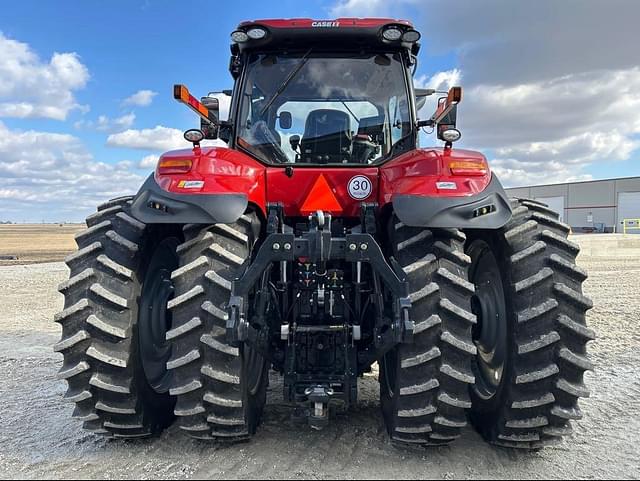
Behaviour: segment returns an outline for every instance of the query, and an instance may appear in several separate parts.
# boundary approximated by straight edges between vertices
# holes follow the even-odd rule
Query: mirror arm
[[[449,91],[447,97],[441,97],[438,101],[438,106],[436,111],[429,120],[422,121],[418,121],[418,128],[427,127],[433,127],[446,121],[455,128],[457,112],[457,106],[462,99],[462,87],[452,87]]]
[[[174,85],[174,99],[184,104],[196,113],[206,122],[214,126],[219,126],[220,124],[213,111],[204,106],[201,102],[190,94],[186,86],[177,84],[178,85]]]
[[[435,122],[431,119],[427,119],[429,120],[419,120],[417,123],[417,128],[419,129],[427,127],[433,127],[435,126]]]

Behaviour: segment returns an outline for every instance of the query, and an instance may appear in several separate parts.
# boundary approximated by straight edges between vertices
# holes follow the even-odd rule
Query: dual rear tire
[[[595,338],[595,333],[587,327],[585,317],[593,302],[582,293],[582,285],[588,274],[575,264],[580,247],[568,240],[569,227],[558,220],[558,215],[542,204],[525,199],[512,202],[513,218],[501,231],[478,233],[470,237],[468,251],[472,259],[471,280],[475,285],[474,310],[479,322],[473,336],[480,352],[473,364],[476,381],[471,391],[472,397],[471,422],[487,441],[504,447],[535,450],[554,443],[572,432],[571,421],[583,417],[577,400],[590,395],[583,379],[584,372],[593,368],[587,356],[587,343]]]
[[[464,252],[465,234],[456,230],[430,230],[408,227],[396,220],[390,228],[394,256],[404,271],[409,283],[412,306],[410,315],[415,324],[413,344],[400,344],[386,355],[380,364],[381,404],[386,427],[392,440],[403,444],[436,445],[446,444],[458,438],[461,430],[466,424],[466,410],[470,408],[469,386],[474,382],[470,361],[476,352],[471,336],[471,330],[476,321],[470,309],[473,286],[467,279],[470,259]]]
[[[173,316],[173,328],[166,334],[173,344],[173,354],[166,367],[173,373],[173,384],[170,391],[177,399],[175,411],[180,429],[193,438],[226,441],[242,441],[254,434],[259,423],[266,400],[266,391],[268,380],[268,365],[263,357],[246,345],[232,347],[227,342],[226,325],[232,280],[238,277],[250,256],[260,232],[259,221],[255,215],[249,214],[230,225],[198,226],[189,225],[185,227],[185,242],[178,247],[180,266],[173,274],[176,290],[175,297],[168,303]]]
[[[568,240],[569,227],[558,220],[558,215],[542,204],[526,200],[512,200],[513,218],[504,228],[494,231],[469,231],[466,236],[458,231],[409,228],[396,221],[390,236],[395,256],[408,278],[413,303],[411,317],[416,326],[415,344],[399,346],[382,359],[380,376],[382,408],[388,432],[396,442],[425,445],[446,444],[459,436],[467,418],[488,442],[505,447],[535,450],[557,442],[571,431],[571,421],[582,417],[577,400],[590,394],[583,380],[584,371],[594,368],[588,358],[586,344],[596,336],[586,325],[586,313],[593,305],[581,290],[587,274],[575,264],[580,247]]]
[[[236,224],[207,227],[187,226],[184,231],[170,227],[150,227],[128,215],[131,198],[121,198],[100,206],[97,213],[87,219],[88,229],[77,235],[78,251],[69,256],[70,279],[59,286],[65,297],[64,309],[54,318],[62,327],[62,338],[53,349],[65,357],[58,376],[69,384],[65,399],[76,404],[73,416],[81,421],[86,430],[111,437],[138,438],[156,435],[178,419],[180,428],[196,439],[244,440],[256,431],[266,398],[267,365],[263,358],[247,348],[234,348],[226,344],[226,311],[231,281],[240,271],[251,252],[259,231],[257,217],[244,215]]]
[[[127,213],[131,198],[121,198],[103,205],[87,221],[88,229],[75,236],[79,250],[68,257],[66,262],[70,270],[70,279],[60,285],[59,290],[65,296],[64,310],[54,318],[62,327],[62,338],[53,348],[65,358],[57,377],[67,381],[69,387],[64,399],[75,404],[74,417],[83,422],[83,427],[92,432],[123,438],[145,437],[158,433],[173,422],[173,406],[175,402],[163,386],[153,363],[162,362],[163,345],[154,348],[154,328],[162,327],[164,306],[170,293],[160,287],[154,291],[145,288],[152,279],[161,279],[177,265],[177,257],[168,254],[177,241],[166,235],[161,243],[144,226]]]

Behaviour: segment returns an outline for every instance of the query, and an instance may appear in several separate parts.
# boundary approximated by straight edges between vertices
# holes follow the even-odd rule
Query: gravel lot
[[[61,308],[62,300],[55,286],[67,276],[66,267],[60,263],[0,267],[0,403],[0,478],[252,478],[422,478],[640,478],[640,328],[640,257],[581,257],[581,264],[592,274],[585,289],[597,305],[589,314],[590,325],[600,336],[590,349],[598,371],[586,374],[593,396],[581,404],[586,418],[575,426],[575,433],[562,444],[536,453],[521,453],[490,447],[470,428],[453,447],[424,450],[397,449],[388,442],[379,412],[377,380],[372,376],[361,381],[361,403],[349,417],[335,419],[326,431],[314,432],[289,420],[289,410],[282,405],[279,380],[273,379],[265,423],[251,443],[227,448],[189,440],[173,428],[157,439],[135,442],[111,441],[81,431],[79,424],[71,419],[72,407],[60,401],[66,386],[54,378],[62,357],[52,352],[52,345],[59,339],[59,326],[52,322],[53,314]]]

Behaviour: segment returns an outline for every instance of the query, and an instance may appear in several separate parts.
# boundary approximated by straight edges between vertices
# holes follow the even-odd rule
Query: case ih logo
[[[340,22],[332,21],[314,21],[316,22],[312,22],[312,27],[323,28],[336,28],[340,26]]]

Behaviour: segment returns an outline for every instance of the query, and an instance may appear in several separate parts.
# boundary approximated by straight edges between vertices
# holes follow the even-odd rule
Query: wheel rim
[[[507,358],[507,330],[506,307],[503,284],[499,265],[488,244],[483,241],[475,241],[469,250],[472,260],[472,266],[470,272],[471,281],[475,286],[475,294],[472,300],[472,311],[477,317],[478,321],[473,330],[473,339],[478,351],[473,365],[476,382],[473,389],[480,398],[487,400],[496,395],[502,383],[504,377]]]
[[[162,242],[156,249],[150,261],[148,270],[145,277],[143,289],[140,301],[140,309],[138,327],[139,336],[140,354],[143,369],[148,383],[155,392],[161,394],[167,393],[171,385],[171,371],[167,370],[166,364],[171,356],[171,344],[167,341],[166,336],[172,325],[172,318],[171,311],[167,309],[167,304],[174,294],[174,284],[171,278],[171,273],[178,267],[178,258],[176,252],[178,241],[173,239],[169,239]]]

